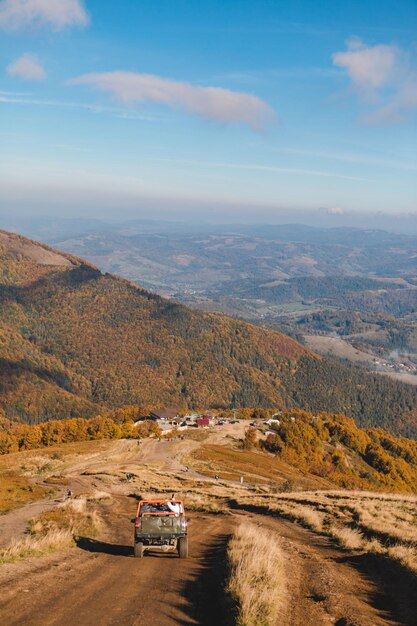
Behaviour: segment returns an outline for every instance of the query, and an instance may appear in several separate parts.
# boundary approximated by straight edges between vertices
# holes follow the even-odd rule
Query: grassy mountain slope
[[[194,469],[209,476],[220,475],[223,479],[238,480],[242,476],[250,482],[273,480],[279,482],[284,480],[292,484],[280,484],[283,489],[327,489],[335,486],[351,489],[364,489],[374,491],[402,491],[417,492],[417,442],[403,437],[396,437],[382,429],[360,429],[350,417],[328,413],[317,414],[296,409],[291,409],[280,413],[280,424],[271,429],[262,424],[257,428],[247,429],[241,446],[204,442],[186,458],[187,464]]]
[[[187,406],[296,406],[345,412],[370,424],[384,423],[413,435],[415,431],[402,421],[417,403],[417,390],[382,378],[366,377],[361,370],[337,368],[330,362],[322,359],[285,335],[214,314],[200,313],[164,299],[112,275],[102,274],[92,265],[21,237],[0,231],[0,404],[10,417],[18,416],[32,423],[47,418],[94,414],[107,407],[129,404],[158,402]]]

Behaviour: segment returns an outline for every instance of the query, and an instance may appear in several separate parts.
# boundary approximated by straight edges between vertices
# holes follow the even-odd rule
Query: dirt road
[[[353,555],[339,549],[328,539],[317,535],[289,521],[264,515],[250,514],[249,518],[254,522],[277,533],[286,557],[286,571],[288,594],[285,616],[280,623],[291,626],[311,626],[336,624],[338,626],[387,626],[402,625],[417,626],[417,598],[415,594],[415,581],[408,577],[402,570],[391,563],[365,554]]]
[[[69,625],[92,626],[121,626],[150,624],[154,626],[171,626],[175,624],[228,624],[228,612],[223,603],[224,552],[231,525],[230,520],[223,516],[194,515],[190,527],[190,557],[186,562],[173,555],[150,555],[141,560],[132,556],[133,529],[128,517],[134,515],[135,500],[125,497],[118,497],[108,512],[106,521],[109,530],[100,540],[85,538],[79,539],[77,548],[58,556],[42,558],[32,569],[29,564],[14,566],[5,566],[0,578],[2,593],[0,601],[0,621],[3,626],[65,626]]]
[[[233,608],[224,591],[227,540],[236,525],[243,519],[270,529],[281,544],[286,561],[287,599],[277,626],[417,626],[417,595],[412,583],[399,567],[373,557],[341,551],[328,540],[283,519],[263,515],[257,510],[248,511],[233,509],[230,515],[191,514],[190,535],[190,559],[181,561],[176,555],[148,555],[143,559],[134,559],[132,552],[133,529],[130,520],[135,510],[135,498],[120,493],[120,477],[106,485],[112,493],[111,504],[101,505],[106,530],[97,538],[81,537],[75,548],[56,554],[0,566],[0,625],[5,626],[165,626],[181,625],[228,626],[234,624]],[[87,464],[80,459],[67,470],[77,489],[94,486],[104,467],[103,478],[110,481],[110,474],[122,474],[144,460],[169,477],[170,471],[182,469],[181,457],[195,442],[163,444],[149,442],[141,448],[129,442],[115,442],[102,458],[89,458]]]
[[[312,626],[336,624],[340,626],[380,626],[417,624],[415,599],[407,594],[407,589],[393,588],[390,593],[384,586],[384,576],[378,574],[378,567],[338,550],[327,541],[287,521],[243,512],[228,516],[194,514],[190,526],[190,557],[186,562],[173,555],[150,555],[141,560],[132,557],[132,528],[128,518],[135,507],[134,499],[122,496],[115,499],[106,514],[107,532],[99,539],[81,538],[76,548],[61,554],[2,568],[0,579],[2,591],[0,602],[0,621],[3,626],[134,626],[146,624],[153,626],[193,625],[212,626],[233,625],[233,611],[225,596],[223,583],[225,578],[225,553],[228,537],[234,525],[244,518],[276,532],[286,554],[288,599],[279,624],[287,626]]]

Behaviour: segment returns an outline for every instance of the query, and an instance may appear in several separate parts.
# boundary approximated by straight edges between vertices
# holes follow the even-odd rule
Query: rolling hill
[[[319,357],[286,335],[219,315],[199,312],[165,299],[111,274],[103,274],[94,266],[77,258],[11,233],[0,231],[0,405],[8,418],[19,418],[31,423],[53,418],[94,415],[114,407],[129,404],[162,403],[193,407],[267,406],[304,408],[308,410],[329,410],[354,416],[365,426],[382,425],[412,437],[417,434],[416,417],[413,411],[417,403],[417,389]]]

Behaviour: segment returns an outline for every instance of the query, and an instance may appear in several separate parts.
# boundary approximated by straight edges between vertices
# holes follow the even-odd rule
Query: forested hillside
[[[417,483],[417,442],[403,437],[394,437],[384,429],[359,429],[352,419],[328,413],[314,414],[299,410],[285,411],[280,416],[280,422],[266,438],[260,441],[261,447],[277,455],[291,464],[303,470],[330,479],[341,487],[372,490],[381,489],[415,492]]]
[[[8,418],[18,417],[32,423],[48,419],[92,415],[106,409],[126,404],[162,403],[186,407],[205,406],[217,407],[248,406],[300,407],[315,410],[323,409],[347,413],[368,426],[382,424],[396,431],[412,435],[417,433],[412,411],[417,404],[417,389],[382,378],[366,375],[363,371],[338,365],[319,357],[285,335],[218,315],[201,313],[159,297],[113,275],[103,274],[92,265],[18,236],[0,232],[0,405]]]

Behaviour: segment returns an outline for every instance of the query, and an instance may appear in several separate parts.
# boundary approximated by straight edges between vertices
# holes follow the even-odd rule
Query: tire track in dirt
[[[416,582],[405,575],[403,570],[390,562],[364,555],[341,551],[328,540],[284,519],[263,513],[255,508],[244,511],[235,509],[231,516],[194,514],[190,526],[190,558],[182,561],[175,555],[151,555],[139,560],[132,556],[133,529],[129,520],[134,515],[135,501],[120,492],[116,482],[111,488],[112,504],[101,507],[107,530],[97,539],[80,538],[75,549],[37,559],[30,559],[0,568],[0,625],[5,626],[152,626],[195,625],[208,626],[230,626],[234,623],[233,611],[224,594],[224,582],[226,574],[226,548],[228,538],[239,520],[248,520],[272,531],[282,546],[286,562],[287,600],[276,626],[417,626],[417,599]],[[97,457],[88,461],[89,470],[105,467],[107,472],[122,472],[132,464],[139,465],[144,457],[160,468],[181,467],[180,455],[185,445],[153,442],[142,449],[119,441],[112,454],[108,451],[105,458]],[[82,461],[75,467],[68,468],[72,484],[82,490],[94,485],[94,477],[80,475],[87,467]]]
[[[281,518],[253,513],[244,516],[261,527],[270,529],[276,533],[285,555],[287,583],[287,605],[285,609],[285,619],[280,624],[287,626],[311,626],[335,624],[339,626],[417,626],[417,580],[394,563],[368,554],[354,554],[342,551],[326,538],[315,534],[294,523]]]
[[[334,547],[328,540],[285,520],[253,513],[236,513],[230,516],[194,515],[190,526],[190,559],[181,561],[176,555],[154,554],[139,560],[132,556],[132,528],[128,518],[135,507],[132,498],[116,497],[105,513],[108,530],[100,539],[81,538],[76,549],[41,560],[19,564],[9,568],[10,577],[2,575],[2,596],[0,600],[0,622],[5,626],[134,626],[146,624],[153,626],[192,625],[213,626],[228,626],[233,624],[233,610],[225,597],[223,587],[226,574],[226,544],[231,531],[240,520],[248,520],[275,533],[282,546],[286,560],[287,601],[276,626],[314,626],[335,624],[339,626],[411,626],[417,624],[412,595],[401,607],[401,594],[393,598],[376,579],[375,574],[360,565],[360,556],[353,557]]]
[[[131,498],[118,497],[111,511],[107,513],[108,532],[99,540],[85,538],[78,540],[78,548],[49,560],[48,567],[40,570],[26,571],[23,577],[19,576],[19,566],[14,566],[15,574],[12,579],[0,581],[9,589],[0,600],[0,621],[3,626],[67,626],[78,624],[82,626],[134,626],[145,623],[154,626],[171,626],[175,624],[199,624],[206,625],[230,623],[230,609],[223,601],[223,583],[224,553],[230,528],[230,520],[224,516],[194,515],[190,524],[190,558],[182,561],[175,555],[153,554],[137,560],[132,555],[133,530],[129,520],[135,507]]]

